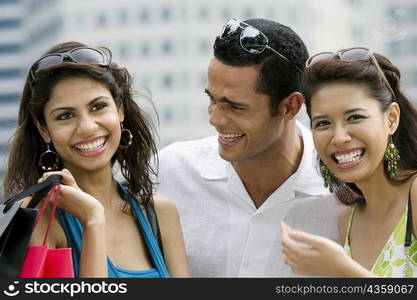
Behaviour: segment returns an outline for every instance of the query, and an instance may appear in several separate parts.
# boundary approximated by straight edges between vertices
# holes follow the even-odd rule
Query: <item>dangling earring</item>
[[[38,165],[39,166],[45,171],[53,171],[58,169],[59,168],[60,160],[59,156],[56,152],[51,150],[50,147],[51,143],[47,143],[47,150],[41,154],[39,158]]]
[[[320,168],[320,172],[322,177],[323,177],[324,181],[324,186],[325,188],[329,188],[330,193],[333,193],[333,186],[332,188],[333,183],[331,177],[331,173],[327,166],[323,164]]]
[[[386,171],[390,179],[394,179],[397,169],[397,163],[400,159],[399,151],[398,150],[395,145],[392,141],[392,136],[388,145],[386,149],[384,157],[384,161],[386,162]]]
[[[133,135],[131,133],[129,129],[124,129],[123,127],[123,123],[119,123],[121,124],[121,137],[119,147],[120,148],[124,150],[128,148],[132,143],[133,139]]]

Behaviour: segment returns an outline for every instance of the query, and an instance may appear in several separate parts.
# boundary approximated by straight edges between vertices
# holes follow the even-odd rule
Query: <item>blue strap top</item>
[[[122,191],[128,197],[142,235],[150,255],[154,264],[154,268],[143,270],[128,270],[120,268],[114,265],[109,257],[107,255],[108,271],[108,278],[168,278],[169,276],[163,257],[157,242],[151,230],[149,223],[137,201],[131,194],[130,197],[127,188],[118,182],[119,187]],[[79,268],[82,243],[82,237],[83,231],[82,226],[78,219],[62,210],[58,209],[58,215],[69,245],[72,249],[75,276],[79,278]]]

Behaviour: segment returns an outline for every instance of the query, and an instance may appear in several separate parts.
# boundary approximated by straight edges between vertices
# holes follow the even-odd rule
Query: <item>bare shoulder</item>
[[[155,207],[156,213],[157,211],[158,216],[172,217],[176,217],[178,214],[175,204],[166,197],[162,195],[158,194],[153,194],[153,199]]]
[[[156,194],[155,193],[153,197],[155,209],[157,215],[158,221],[162,235],[162,239],[165,245],[168,240],[175,239],[179,237],[182,233],[181,232],[180,218],[174,203],[164,196]]]
[[[343,245],[346,239],[346,237],[348,226],[349,218],[352,211],[352,207],[346,206],[347,207],[343,208],[339,216],[338,223],[339,235],[341,240],[340,241],[342,245]]]

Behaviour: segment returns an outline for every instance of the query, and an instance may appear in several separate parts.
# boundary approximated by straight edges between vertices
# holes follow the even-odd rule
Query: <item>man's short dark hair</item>
[[[287,58],[301,70],[299,70],[269,49],[265,49],[261,54],[252,54],[248,52],[241,47],[239,38],[241,29],[231,36],[222,39],[218,36],[215,41],[214,46],[214,56],[220,61],[225,64],[238,67],[251,66],[259,66],[259,71],[257,87],[257,91],[270,96],[271,102],[271,115],[275,116],[278,112],[278,107],[282,99],[294,92],[301,92],[303,72],[306,60],[308,59],[308,51],[304,43],[298,35],[289,27],[273,21],[264,19],[249,19],[244,22],[258,29],[268,37],[269,45]]]

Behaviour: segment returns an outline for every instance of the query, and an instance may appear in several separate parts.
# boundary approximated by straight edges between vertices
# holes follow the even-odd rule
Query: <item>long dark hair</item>
[[[152,199],[153,187],[150,175],[155,173],[151,166],[150,161],[156,152],[156,147],[153,136],[154,132],[152,125],[145,117],[143,112],[134,99],[132,87],[132,79],[127,69],[120,67],[115,63],[111,63],[108,67],[98,67],[84,64],[70,63],[64,63],[45,71],[34,81],[29,73],[21,97],[17,128],[11,140],[11,147],[8,164],[3,183],[4,192],[7,197],[27,188],[36,183],[43,173],[37,166],[40,155],[47,149],[35,125],[34,120],[38,121],[41,125],[45,125],[43,110],[50,97],[53,87],[64,78],[82,76],[86,76],[104,85],[111,93],[118,109],[124,108],[124,116],[123,127],[130,130],[133,136],[132,143],[126,151],[119,148],[112,159],[112,165],[117,161],[120,165],[121,172],[126,181],[125,184],[131,193],[138,195],[144,203]],[[45,54],[64,52],[79,47],[84,47],[84,44],[76,42],[66,42],[58,45],[48,50]]]
[[[399,69],[390,62],[386,57],[375,53],[375,57],[394,92],[395,99],[382,79],[379,70],[372,64],[370,60],[353,62],[347,62],[334,58],[319,61],[308,68],[305,75],[303,91],[305,98],[307,112],[310,117],[311,101],[312,96],[325,85],[336,82],[343,82],[364,85],[368,88],[372,96],[380,103],[382,111],[386,111],[393,101],[397,102],[400,108],[400,118],[399,125],[392,138],[393,142],[399,151],[401,159],[398,163],[398,173],[401,176],[395,176],[394,181],[401,182],[408,179],[413,175],[417,173],[417,157],[415,153],[417,146],[417,109],[404,94],[400,88],[400,79],[401,75]],[[345,204],[349,205],[355,203],[363,204],[365,200],[362,193],[355,184],[343,182],[336,177],[332,175],[332,179],[335,192],[339,200]],[[318,158],[319,166],[323,166],[323,162]]]

